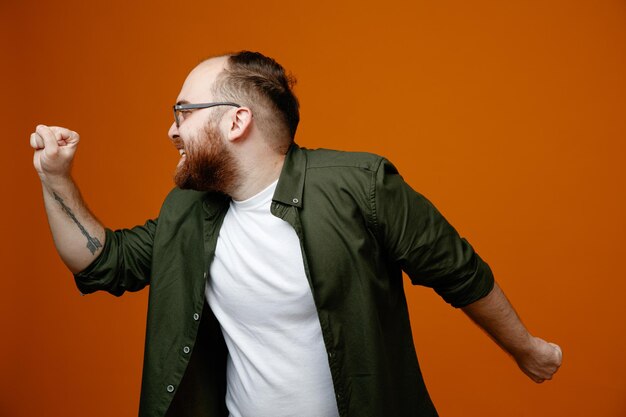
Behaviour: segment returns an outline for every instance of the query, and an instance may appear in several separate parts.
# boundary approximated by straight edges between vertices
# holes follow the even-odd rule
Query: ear
[[[229,119],[228,136],[228,140],[233,141],[237,141],[245,139],[251,130],[252,124],[252,120],[253,116],[251,110],[247,107],[238,107],[236,111],[232,113]]]

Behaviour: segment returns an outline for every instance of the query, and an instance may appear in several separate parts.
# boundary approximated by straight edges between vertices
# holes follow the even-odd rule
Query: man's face
[[[229,150],[227,140],[220,130],[219,125],[223,112],[219,107],[195,110],[187,115],[178,128],[174,123],[169,131],[169,135],[181,155],[174,177],[175,183],[181,188],[202,191],[213,191],[228,192],[237,183],[238,173],[235,159]],[[191,72],[185,81],[178,98],[178,102],[198,103],[215,101],[212,95],[212,87],[218,74],[223,70],[226,58],[214,58],[199,65]]]
[[[205,126],[194,135],[185,140],[180,137],[173,139],[175,147],[184,151],[176,169],[174,180],[177,186],[183,189],[191,189],[199,191],[215,191],[227,193],[235,187],[239,177],[236,162],[226,143],[225,139],[218,128],[215,120],[209,119]]]

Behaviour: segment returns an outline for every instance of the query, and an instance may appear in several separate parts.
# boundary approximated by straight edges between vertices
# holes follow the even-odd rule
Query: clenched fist
[[[30,145],[35,149],[33,161],[34,166],[41,179],[48,177],[66,177],[70,175],[71,167],[76,149],[79,141],[79,135],[75,132],[62,127],[38,125],[35,131],[30,136]]]
[[[533,337],[530,350],[515,358],[521,370],[535,382],[540,383],[546,380],[550,380],[559,368],[562,362],[562,353],[560,347],[556,344],[547,342],[537,337]]]

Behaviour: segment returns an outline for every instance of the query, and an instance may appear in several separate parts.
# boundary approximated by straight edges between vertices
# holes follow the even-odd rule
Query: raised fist
[[[70,175],[71,167],[76,149],[79,141],[79,135],[75,132],[62,127],[38,125],[35,131],[30,136],[30,145],[35,149],[33,161],[34,166],[41,179],[48,177],[65,177]]]

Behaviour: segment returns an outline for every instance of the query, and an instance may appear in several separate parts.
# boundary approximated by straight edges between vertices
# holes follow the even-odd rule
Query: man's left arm
[[[547,342],[537,337],[532,336],[527,330],[500,287],[495,283],[493,288],[488,295],[462,308],[465,313],[488,334],[497,344],[514,358],[521,370],[535,382],[540,383],[546,380],[550,380],[561,364],[562,356],[560,347],[556,344]]]
[[[392,164],[383,160],[376,173],[372,196],[375,204],[372,208],[373,224],[390,260],[397,263],[407,273],[413,284],[431,287],[447,302],[456,308],[460,308],[483,329],[506,351],[512,355],[524,373],[538,383],[551,378],[561,364],[561,352],[558,346],[530,335],[495,281],[491,270],[470,245],[426,198],[412,189],[402,178]]]

